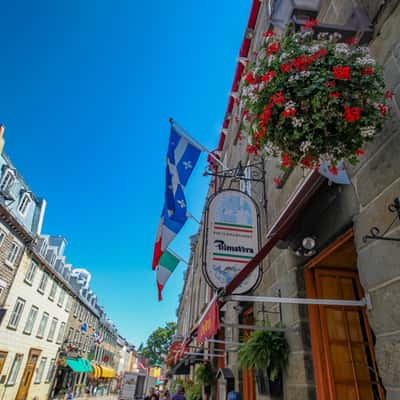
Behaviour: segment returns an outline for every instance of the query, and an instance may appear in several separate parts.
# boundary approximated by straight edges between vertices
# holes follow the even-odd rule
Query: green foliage
[[[171,343],[172,336],[175,334],[176,328],[176,322],[168,322],[164,327],[160,327],[155,330],[151,334],[148,338],[145,345],[141,344],[138,350],[141,356],[147,357],[150,361],[151,365],[162,364],[163,358],[167,355],[169,347]]]
[[[359,46],[354,43],[340,43],[338,34],[327,36],[321,33],[316,40],[312,31],[301,33],[289,33],[279,40],[272,34],[264,41],[254,62],[249,65],[245,78],[242,84],[244,107],[247,116],[244,122],[252,139],[252,145],[248,146],[248,153],[262,152],[273,157],[282,157],[282,167],[300,165],[307,168],[314,168],[321,162],[330,161],[333,166],[343,159],[355,164],[362,153],[359,149],[367,142],[372,141],[376,132],[380,129],[389,113],[388,100],[392,95],[385,92],[382,68],[375,63],[366,46]]]
[[[289,346],[283,332],[267,331],[254,331],[251,335],[250,339],[240,348],[238,355],[238,362],[240,367],[243,368],[267,370],[271,381],[275,381],[279,374],[287,365],[289,352]]]
[[[195,377],[196,383],[206,386],[212,385],[215,382],[216,378],[216,373],[211,366],[210,363],[203,363],[197,365],[195,371]]]
[[[171,387],[172,393],[175,394],[176,392],[176,387],[178,384],[183,385],[184,385],[185,382],[181,379],[179,378],[175,378],[177,379],[174,379]]]
[[[185,392],[185,396],[187,400],[202,400],[202,385],[198,383],[195,383],[192,382],[184,384]]]

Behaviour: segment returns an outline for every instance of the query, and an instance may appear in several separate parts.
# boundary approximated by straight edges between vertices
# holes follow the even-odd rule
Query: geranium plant
[[[306,25],[309,29],[302,33],[288,33],[279,40],[271,30],[264,34],[265,39],[255,58],[243,78],[243,95],[244,117],[248,122],[250,141],[246,151],[256,154],[260,151],[275,157],[280,157],[282,167],[286,168],[298,165],[308,168],[317,168],[320,162],[331,162],[331,172],[336,173],[336,166],[339,161],[346,160],[352,163],[356,163],[365,143],[372,140],[376,131],[380,129],[390,110],[388,102],[392,95],[391,91],[385,93],[382,69],[370,55],[368,47],[358,45],[354,39],[342,43],[340,34],[319,34],[316,39],[312,28],[318,24],[315,19]]]

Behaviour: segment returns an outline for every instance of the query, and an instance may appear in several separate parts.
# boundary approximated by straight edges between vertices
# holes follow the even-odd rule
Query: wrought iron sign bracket
[[[216,173],[214,173],[207,171],[204,174],[204,176],[211,176],[223,178],[227,178],[235,180],[258,182],[265,184],[265,179],[264,160],[262,159],[261,161],[243,166],[240,160],[236,168],[228,169],[223,170]],[[245,175],[245,171],[249,169],[251,172],[249,179]]]
[[[396,221],[396,220],[400,221],[400,197],[398,197],[394,199],[393,203],[388,206],[388,210],[393,213],[397,213],[394,219],[385,231],[381,235],[379,228],[375,227],[375,226],[370,229],[370,235],[366,235],[362,238],[365,244],[368,240],[382,240],[400,242],[400,238],[388,237],[387,238],[386,234],[391,228]]]

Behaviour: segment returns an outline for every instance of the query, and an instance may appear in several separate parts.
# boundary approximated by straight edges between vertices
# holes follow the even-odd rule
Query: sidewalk
[[[108,395],[106,396],[89,396],[77,397],[73,399],[75,400],[117,400],[117,395]]]

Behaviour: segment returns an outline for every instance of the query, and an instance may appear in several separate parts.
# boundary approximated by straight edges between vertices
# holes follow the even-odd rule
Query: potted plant
[[[331,174],[337,174],[337,164],[344,160],[354,164],[363,153],[365,143],[373,140],[375,134],[382,126],[384,120],[389,114],[389,101],[393,96],[393,92],[385,91],[382,68],[374,62],[367,46],[359,46],[354,38],[341,42],[341,35],[337,33],[329,35],[321,32],[317,37],[312,28],[319,23],[315,20],[310,20],[305,25],[306,31],[299,33],[290,32],[281,38],[277,38],[272,30],[265,32],[262,46],[255,54],[255,61],[249,65],[242,81],[243,116],[249,136],[248,152],[255,154],[259,152],[281,159],[281,166],[284,170],[297,165],[307,168],[318,168],[321,162],[330,165]]]
[[[204,387],[204,390],[207,395],[209,395],[211,391],[211,385],[215,383],[216,379],[216,374],[211,365],[209,362],[205,362],[197,365],[195,372],[195,378],[196,382]]]
[[[282,373],[288,363],[289,346],[283,332],[269,331],[254,331],[247,342],[240,348],[238,355],[238,363],[241,368],[255,369],[258,374],[265,372],[269,387],[270,394],[275,395],[279,395],[282,391]]]

